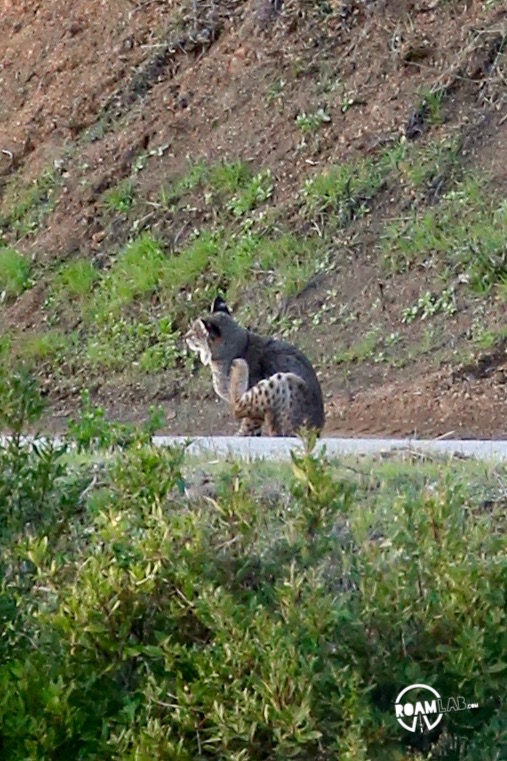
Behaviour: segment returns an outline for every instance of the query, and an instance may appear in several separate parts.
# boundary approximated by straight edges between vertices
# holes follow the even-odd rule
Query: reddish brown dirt
[[[270,18],[268,0],[227,0],[211,18],[208,3],[198,3],[199,17],[188,19],[192,4],[151,0],[82,0],[71,13],[65,1],[3,0],[0,4],[0,64],[0,194],[12,180],[23,187],[54,163],[61,168],[62,189],[55,208],[36,233],[16,244],[41,264],[82,254],[106,259],[128,235],[128,225],[104,218],[100,195],[120,179],[131,175],[137,157],[163,145],[163,156],[148,156],[145,168],[135,177],[140,196],[153,199],[163,183],[186,169],[186,156],[214,161],[224,157],[243,157],[259,168],[270,167],[276,180],[276,204],[290,208],[303,180],[329,163],[370,154],[403,131],[424,87],[448,87],[444,125],[434,128],[432,137],[460,132],[465,138],[464,155],[470,166],[489,171],[500,195],[507,189],[507,137],[506,102],[488,65],[491,41],[505,26],[507,13],[500,3],[488,10],[482,2],[453,3],[430,0],[328,3],[335,12],[327,20],[310,15],[310,3],[285,2],[277,19]],[[389,197],[380,199],[370,218],[355,225],[346,240],[336,240],[333,269],[313,288],[287,305],[288,315],[301,317],[304,325],[296,338],[319,366],[327,402],[326,433],[349,435],[421,435],[506,436],[505,352],[495,359],[495,369],[471,380],[455,375],[458,362],[452,351],[464,345],[474,317],[473,305],[463,296],[458,315],[442,325],[444,350],[419,352],[401,369],[368,361],[351,365],[346,376],[329,358],[337,345],[349,346],[369,330],[374,319],[385,334],[400,330],[407,352],[421,340],[421,328],[400,325],[400,311],[430,287],[434,273],[418,272],[386,281],[373,250],[382,221],[401,212],[403,195],[395,189]],[[187,388],[171,378],[137,381],[102,378],[96,385],[96,398],[118,419],[143,420],[150,404],[158,402],[167,407],[170,433],[229,433],[235,428],[222,404],[216,401],[204,380]],[[37,326],[43,317],[44,281],[2,312],[4,325],[27,330]],[[315,111],[324,99],[331,116],[312,151],[300,151],[296,114]],[[47,378],[55,415],[47,425],[58,430],[76,407],[77,387],[56,389]],[[314,326],[311,318],[323,303],[326,291],[335,292],[335,313],[344,303],[356,319]],[[156,216],[153,228],[170,243],[185,236],[187,220]],[[489,298],[483,309],[484,325],[497,326],[503,321],[503,303]],[[280,78],[284,81],[283,98],[265,99]],[[377,307],[380,280],[385,281],[386,304]],[[274,305],[263,302],[258,308],[259,324]],[[244,303],[255,302],[259,294],[245,292]],[[198,210],[189,227],[205,212]],[[333,95],[332,82],[341,82]]]
[[[329,404],[327,434],[341,436],[412,436],[425,438],[443,436],[451,438],[485,438],[500,439],[506,437],[507,429],[504,412],[507,404],[507,363],[504,358],[501,366],[490,376],[475,377],[473,373],[469,376],[455,378],[448,371],[429,374],[419,380],[410,382],[395,382],[367,392],[360,392],[352,398],[337,397]]]

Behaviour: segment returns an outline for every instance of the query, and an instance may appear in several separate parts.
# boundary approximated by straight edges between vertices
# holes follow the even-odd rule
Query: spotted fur
[[[249,371],[247,363],[241,359],[236,359],[231,362],[230,383],[230,398],[235,418],[242,420],[242,435],[256,435],[263,427],[266,434],[272,436],[286,436],[296,433],[295,422],[303,418],[305,406],[307,402],[307,385],[301,378],[293,373],[276,373],[248,389]]]

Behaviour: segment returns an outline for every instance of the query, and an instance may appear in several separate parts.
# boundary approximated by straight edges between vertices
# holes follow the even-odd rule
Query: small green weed
[[[274,188],[272,175],[269,169],[261,172],[252,177],[245,185],[239,194],[234,195],[227,204],[227,209],[231,211],[235,217],[240,217],[256,208],[270,199],[273,194]]]
[[[208,170],[206,180],[206,184],[213,191],[220,195],[227,196],[238,193],[247,187],[252,178],[252,173],[247,164],[241,161],[235,161],[233,162],[223,162],[215,165]]]
[[[457,310],[455,289],[449,288],[444,290],[439,294],[435,294],[428,291],[418,299],[414,305],[405,309],[402,316],[402,322],[408,324],[412,323],[417,319],[424,320],[437,314],[444,314],[448,316],[454,315]]]
[[[489,350],[504,343],[507,338],[507,327],[495,328],[490,328],[484,325],[483,320],[477,320],[472,324],[471,337],[474,344],[484,350]]]
[[[191,165],[189,171],[184,175],[168,186],[161,189],[160,194],[160,202],[163,208],[169,209],[181,199],[185,195],[191,192],[204,182],[208,172],[208,168],[205,162],[198,162]]]
[[[286,80],[280,78],[273,83],[269,88],[266,94],[266,101],[269,106],[275,101],[281,98],[286,84]]]
[[[424,92],[422,96],[420,110],[424,115],[425,119],[431,124],[435,126],[441,124],[443,120],[442,107],[445,94],[445,90],[441,89],[432,89]]]
[[[365,336],[348,348],[341,348],[333,355],[333,362],[338,365],[352,363],[360,363],[373,358],[374,355],[381,342],[381,332],[379,328],[375,328],[367,332]]]
[[[337,90],[343,90],[343,83],[340,77],[340,72],[335,65],[330,65],[330,62],[323,59],[319,66],[319,76],[316,88],[316,92],[318,96],[327,96],[335,92]]]
[[[89,390],[85,389],[81,394],[81,408],[79,417],[69,421],[66,438],[68,442],[76,445],[78,453],[87,452],[93,452],[108,449],[129,447],[133,445],[140,446],[150,443],[152,436],[166,423],[165,414],[162,408],[151,407],[148,420],[140,427],[134,424],[113,422],[107,421],[104,408],[91,402]]]
[[[320,108],[315,111],[316,112],[310,113],[303,112],[296,116],[296,124],[303,134],[311,134],[317,131],[325,124],[330,122],[331,118],[324,108]]]
[[[135,191],[134,184],[131,178],[127,178],[119,183],[113,188],[108,191],[104,194],[103,201],[106,209],[126,215],[130,210],[134,202],[135,196]]]
[[[14,248],[0,246],[0,303],[10,298],[15,298],[21,294],[30,284],[30,264],[26,257],[18,252]]]
[[[19,368],[12,372],[4,369],[0,369],[0,432],[6,432],[19,439],[23,433],[25,426],[30,425],[39,420],[46,406],[35,380],[25,368]]]

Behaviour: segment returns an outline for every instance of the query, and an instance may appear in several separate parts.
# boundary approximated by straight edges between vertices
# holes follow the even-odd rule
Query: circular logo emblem
[[[414,684],[405,688],[398,694],[395,704],[395,713],[398,721],[402,727],[411,732],[416,732],[419,726],[419,732],[430,731],[436,727],[441,720],[443,715],[440,708],[440,704],[441,695],[433,688],[423,684]]]

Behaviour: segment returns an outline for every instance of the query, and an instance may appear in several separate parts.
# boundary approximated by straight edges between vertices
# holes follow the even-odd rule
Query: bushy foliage
[[[292,456],[292,482],[272,498],[262,497],[239,464],[230,464],[217,475],[215,497],[186,496],[187,461],[183,448],[154,449],[146,438],[130,437],[124,450],[100,466],[78,465],[70,455],[71,440],[62,448],[26,447],[18,435],[23,417],[36,416],[39,397],[28,379],[6,380],[1,388],[15,436],[0,453],[2,480],[0,626],[0,756],[7,759],[159,759],[302,760],[501,759],[507,751],[505,659],[507,563],[505,557],[505,521],[491,499],[483,510],[474,491],[451,475],[424,489],[405,483],[393,491],[373,482],[340,478],[336,467],[313,452],[311,440],[303,453]],[[436,732],[412,736],[397,724],[393,704],[400,689],[417,682],[434,685],[443,696],[463,695],[480,709],[447,714]],[[14,387],[24,410],[14,410]]]

